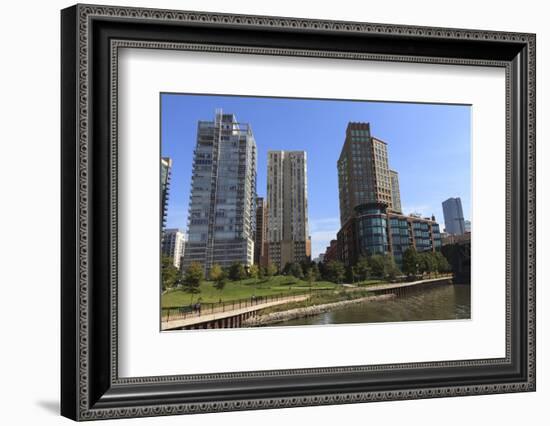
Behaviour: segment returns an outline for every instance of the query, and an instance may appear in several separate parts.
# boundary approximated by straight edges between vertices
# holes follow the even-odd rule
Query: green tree
[[[311,266],[311,267],[308,272],[309,273],[307,274],[312,273],[314,277],[314,281],[316,281],[320,279],[321,278],[321,274],[318,266],[317,263],[313,263]]]
[[[248,273],[249,277],[254,279],[258,279],[260,275],[260,269],[258,265],[254,264],[249,267],[249,271]]]
[[[258,269],[258,278],[263,280],[266,275],[266,271],[264,267],[263,266],[259,266]]]
[[[309,284],[310,290],[317,278],[317,276],[314,270],[313,271],[313,267],[312,267],[308,269],[306,276],[306,278]]]
[[[449,271],[450,269],[450,265],[447,259],[441,252],[437,251],[436,253],[435,251],[435,257],[437,265],[437,271],[440,273],[444,273]]]
[[[435,252],[430,251],[429,254],[430,269],[430,273],[436,273],[438,270],[438,261]]]
[[[184,276],[183,281],[184,289],[188,292],[194,294],[200,292],[200,285],[204,277],[204,272],[202,267],[200,263],[196,262],[192,262],[187,269]]]
[[[234,281],[239,281],[245,279],[247,274],[245,269],[243,265],[239,263],[236,262],[231,265],[229,269],[229,278]]]
[[[368,259],[364,257],[360,257],[355,267],[355,272],[357,276],[357,277],[360,281],[364,281],[368,279],[370,276],[371,269],[369,263]]]
[[[371,270],[373,276],[381,278],[385,278],[385,261],[384,256],[383,256],[379,254],[374,254],[376,255],[372,255],[369,259],[370,270]]]
[[[289,271],[291,275],[298,279],[302,279],[304,276],[303,269],[302,271],[302,266],[298,263],[292,263]]]
[[[327,278],[331,281],[337,283],[341,283],[345,275],[345,268],[342,262],[336,260],[332,260],[326,264],[326,270]]]
[[[309,271],[315,263],[316,262],[308,261],[310,260],[305,260],[299,263],[303,273],[303,277],[307,277],[309,272]]]
[[[325,262],[320,262],[318,265],[319,272],[320,276],[320,279],[327,280],[329,280],[326,265],[328,264]]]
[[[287,275],[291,274],[292,263],[291,262],[287,262],[284,266],[282,272],[283,275]]]
[[[402,268],[403,272],[408,276],[412,276],[418,273],[418,266],[419,261],[418,254],[415,248],[410,247],[405,250],[403,257],[403,264]]]
[[[419,268],[421,273],[425,273],[430,274],[435,271],[437,266],[436,261],[432,253],[430,252],[423,252],[418,255],[419,261]]]
[[[214,264],[210,270],[209,277],[210,280],[213,281],[213,286],[221,292],[225,286],[226,282],[226,274],[225,272],[220,265],[216,264]]]
[[[345,277],[345,281],[348,283],[353,283],[356,281],[357,275],[356,267],[354,266],[348,266],[346,269]]]
[[[209,279],[212,281],[217,281],[223,278],[224,274],[224,272],[222,268],[219,264],[214,264],[210,270],[209,275]]]
[[[390,281],[391,281],[395,280],[400,273],[400,271],[395,262],[393,256],[389,255],[385,255],[384,258],[384,270],[385,278]]]
[[[271,277],[277,274],[278,270],[277,266],[274,264],[270,263],[266,268],[266,270],[265,272],[267,277]]]
[[[162,256],[161,261],[162,290],[164,291],[168,289],[172,288],[177,284],[177,280],[179,273],[178,269],[173,265],[173,259],[167,256]]]

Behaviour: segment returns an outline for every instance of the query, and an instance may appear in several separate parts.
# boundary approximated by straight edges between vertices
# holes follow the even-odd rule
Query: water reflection
[[[337,324],[352,323],[393,322],[407,321],[464,319],[470,319],[470,285],[443,285],[421,290],[390,300],[349,305],[332,311],[309,317],[294,319],[272,325],[276,326]]]

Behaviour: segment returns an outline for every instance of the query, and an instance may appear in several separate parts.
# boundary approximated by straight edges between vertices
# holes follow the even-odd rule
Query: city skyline
[[[338,101],[162,94],[162,155],[173,160],[170,196],[166,227],[187,229],[187,201],[189,196],[193,147],[196,140],[197,121],[208,119],[217,107],[237,115],[239,121],[251,124],[258,147],[257,196],[267,197],[267,151],[272,150],[304,150],[308,156],[308,184],[309,220],[312,243],[311,258],[317,257],[335,237],[340,227],[338,199],[338,183],[336,161],[345,138],[345,128],[350,121],[370,122],[376,136],[390,143],[388,149],[392,159],[390,168],[398,172],[403,214],[417,212],[425,216],[435,215],[438,222],[443,223],[441,201],[453,196],[461,196],[466,217],[470,209],[470,114],[468,106],[455,105],[401,104],[394,103]],[[438,176],[437,182],[432,178]]]

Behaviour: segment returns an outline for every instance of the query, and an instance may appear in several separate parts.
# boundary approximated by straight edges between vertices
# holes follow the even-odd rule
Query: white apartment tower
[[[184,233],[179,229],[176,228],[172,229],[165,229],[164,231],[162,243],[162,253],[166,256],[171,258],[174,266],[179,269],[181,264],[181,260],[184,255],[185,245],[185,240]]]
[[[216,110],[214,121],[199,121],[194,156],[188,218],[188,239],[183,264],[185,270],[193,261],[202,264],[207,273],[214,263],[226,268],[234,263],[252,266],[254,259],[255,207],[256,187],[256,144],[250,125],[238,122],[235,115]]]

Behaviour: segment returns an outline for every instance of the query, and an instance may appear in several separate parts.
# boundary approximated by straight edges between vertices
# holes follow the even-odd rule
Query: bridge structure
[[[460,240],[452,244],[444,245],[442,248],[443,255],[448,259],[455,277],[455,283],[467,284],[471,284],[471,241],[469,237],[466,239]]]

